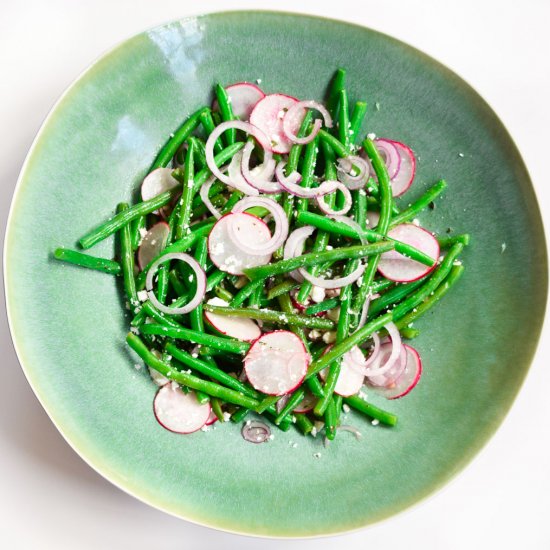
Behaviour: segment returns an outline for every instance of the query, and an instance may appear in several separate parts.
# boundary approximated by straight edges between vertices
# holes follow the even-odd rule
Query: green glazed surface
[[[64,95],[43,126],[24,167],[12,207],[5,249],[6,288],[12,332],[19,358],[34,391],[63,435],[80,455],[115,484],[151,505],[195,522],[230,531],[269,536],[306,536],[337,533],[361,527],[395,514],[440,488],[469,462],[500,425],[522,383],[534,353],[544,313],[547,288],[546,246],[539,211],[526,168],[506,130],[485,102],[457,76],[427,56],[393,39],[362,27],[311,17],[273,13],[233,12],[188,19],[158,27],[126,41],[96,62]],[[151,412],[155,387],[124,345],[129,320],[121,302],[121,286],[113,277],[54,262],[50,253],[58,246],[74,246],[79,237],[112,214],[117,203],[134,199],[140,182],[163,142],[189,113],[211,100],[212,84],[260,80],[265,92],[281,92],[304,98],[322,98],[334,69],[347,67],[350,99],[369,101],[365,130],[410,144],[418,158],[417,177],[404,202],[418,197],[427,186],[444,176],[450,190],[420,220],[433,231],[471,232],[474,243],[464,252],[465,276],[441,304],[416,324],[422,335],[414,342],[424,359],[424,374],[416,390],[401,400],[386,402],[368,391],[371,400],[400,416],[396,429],[371,426],[364,418],[350,414],[345,421],[362,429],[361,441],[343,432],[327,450],[318,440],[276,430],[273,442],[255,446],[242,440],[239,426],[230,423],[188,436],[178,436],[161,428]],[[114,251],[112,238],[89,251],[110,258]]]

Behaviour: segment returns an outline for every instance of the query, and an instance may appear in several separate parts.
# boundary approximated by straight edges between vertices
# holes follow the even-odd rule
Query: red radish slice
[[[301,339],[292,332],[286,331],[274,331],[263,335],[254,342],[244,359],[244,367],[249,381],[256,390],[269,395],[283,395],[292,391],[302,383],[309,365],[310,358]]]
[[[170,168],[157,168],[147,175],[144,179],[141,186],[141,195],[143,200],[146,201],[151,199],[179,185],[179,182],[171,175],[173,170]],[[153,213],[158,214],[158,210]]]
[[[341,369],[334,392],[344,397],[348,397],[357,394],[360,390],[364,383],[364,375],[357,366],[359,361],[365,362],[365,358],[358,347],[354,346],[351,350],[343,355],[341,363]],[[329,371],[328,367],[320,372],[321,378],[326,381]],[[330,349],[331,345],[326,351]]]
[[[153,404],[155,417],[160,424],[166,429],[175,433],[186,434],[194,432],[198,430],[204,426],[208,419],[211,411],[211,407],[209,403],[201,405],[198,401],[194,392],[184,393],[178,384],[172,382],[163,386],[157,391]]]
[[[255,321],[251,319],[226,316],[220,315],[205,311],[204,315],[206,319],[216,330],[225,335],[245,341],[252,342],[261,336],[261,331]],[[209,300],[208,304],[220,306],[228,306],[229,304],[225,301],[217,297]]]
[[[212,229],[208,238],[208,249],[211,261],[221,270],[236,275],[243,275],[244,269],[267,264],[271,259],[271,254],[248,254],[233,241],[230,236],[230,224],[234,224],[235,233],[242,239],[243,245],[254,246],[269,242],[271,238],[271,233],[266,223],[255,216],[245,213],[230,213],[219,219]]]
[[[388,232],[388,236],[396,240],[410,245],[420,250],[430,257],[434,259],[434,265],[430,267],[422,264],[404,256],[395,251],[386,252],[381,255],[378,267],[379,272],[388,279],[398,282],[410,282],[422,278],[435,268],[440,252],[439,244],[436,238],[430,233],[424,229],[413,224],[401,224],[392,229]]]
[[[283,120],[287,111],[299,101],[292,97],[281,94],[271,94],[267,95],[256,104],[250,115],[250,122],[264,132],[270,141],[262,144],[264,148],[278,154],[284,154],[289,152],[293,144],[285,135],[283,127]],[[306,110],[304,108],[301,113],[297,113],[289,126],[289,130],[295,135],[298,131],[302,120],[305,115]]]
[[[305,413],[311,411],[314,407],[317,402],[318,398],[317,398],[308,390],[306,390],[304,397],[300,402],[297,407],[294,408],[294,412],[299,413]]]
[[[412,183],[415,175],[416,167],[416,160],[413,151],[405,144],[395,141],[388,140],[394,145],[398,152],[400,157],[400,167],[398,173],[391,179],[392,195],[395,197],[402,195],[408,190]]]
[[[165,222],[158,222],[146,233],[142,240],[137,253],[138,265],[142,270],[155,258],[160,254],[165,247],[169,236],[170,230],[169,225]]]
[[[238,116],[240,120],[247,121],[254,107],[259,101],[265,97],[265,93],[257,86],[253,84],[245,82],[228,85],[225,89],[229,97],[234,115]],[[212,106],[214,110],[218,110],[218,103],[216,99]]]
[[[216,415],[212,410],[205,424],[207,426],[213,425],[217,420],[218,422],[218,418]]]
[[[406,395],[417,385],[422,373],[422,362],[419,354],[414,348],[406,344],[403,344],[403,352],[406,357],[406,365],[395,381],[376,391],[388,399],[396,399]]]

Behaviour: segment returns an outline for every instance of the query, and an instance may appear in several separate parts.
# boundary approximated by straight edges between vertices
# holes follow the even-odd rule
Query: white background
[[[157,511],[116,489],[87,466],[60,437],[27,385],[12,349],[3,307],[0,303],[1,386],[0,413],[0,547],[12,549],[128,549],[293,548],[322,550],[333,547],[391,549],[550,549],[550,415],[549,382],[550,336],[547,323],[535,361],[518,399],[500,430],[467,470],[441,492],[419,506],[387,522],[353,534],[321,540],[299,541],[261,540],[230,535],[190,524]],[[475,87],[500,116],[519,146],[532,176],[547,227],[550,220],[550,197],[548,168],[550,113],[547,105],[550,97],[550,3],[546,0],[507,1],[379,0],[319,0],[314,2],[281,0],[261,3],[262,8],[304,12],[353,21],[387,33],[417,47],[450,67]],[[251,1],[101,0],[0,0],[0,214],[3,233],[12,192],[25,155],[40,124],[55,100],[79,73],[102,52],[131,35],[168,20],[200,12],[260,7],[260,3]]]

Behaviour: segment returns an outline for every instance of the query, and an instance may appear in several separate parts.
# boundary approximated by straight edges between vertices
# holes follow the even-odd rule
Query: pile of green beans
[[[449,186],[441,179],[403,208],[392,196],[391,181],[375,141],[368,137],[362,140],[363,127],[369,124],[367,102],[352,99],[346,86],[346,70],[338,69],[329,88],[327,106],[335,123],[332,128],[323,127],[308,144],[294,144],[285,158],[287,176],[298,170],[301,185],[308,188],[338,177],[338,160],[363,150],[375,172],[362,189],[354,190],[351,216],[356,223],[351,225],[323,214],[314,202],[285,193],[268,196],[282,206],[292,231],[305,225],[315,228],[315,235],[306,241],[303,254],[285,259],[283,246],[274,253],[271,263],[246,269],[240,277],[215,268],[208,254],[208,237],[216,221],[198,192],[212,174],[206,162],[205,142],[220,123],[237,119],[226,89],[218,83],[215,87],[217,110],[202,106],[187,118],[173,133],[151,164],[150,170],[169,168],[177,186],[154,197],[131,205],[121,202],[112,216],[92,229],[77,242],[82,250],[56,248],[53,259],[119,277],[131,317],[127,345],[150,367],[188,391],[194,391],[200,403],[209,402],[218,421],[242,422],[250,412],[264,415],[274,426],[284,431],[295,428],[305,435],[315,436],[322,421],[326,438],[335,439],[343,410],[351,410],[388,426],[396,426],[397,417],[358,395],[341,397],[335,391],[342,367],[342,357],[355,346],[368,344],[374,333],[386,334],[384,326],[393,321],[404,338],[415,338],[421,333],[413,324],[444,297],[465,272],[459,256],[470,242],[469,234],[436,236],[444,256],[435,261],[417,248],[388,237],[390,229],[424,215]],[[220,333],[208,322],[208,314],[256,320],[266,333],[274,329],[294,332],[302,341],[311,358],[304,381],[279,403],[282,396],[264,395],[242,377],[243,361],[252,344]],[[166,262],[160,266],[155,280],[157,308],[144,283],[151,266],[165,254],[177,252],[191,254],[206,273],[206,294],[201,304],[186,314],[171,314],[171,310],[186,304],[196,291],[196,275],[184,264]],[[382,254],[392,250],[433,269],[417,281],[401,284],[382,277],[377,268]],[[140,266],[136,256],[143,233],[163,219],[168,223],[166,243],[147,264]],[[302,268],[315,277],[334,278],[353,273],[363,262],[365,268],[359,280],[332,293],[323,291],[314,297],[315,287],[308,280],[300,281],[294,276]],[[227,164],[244,146],[249,136],[232,128],[219,137],[214,144],[214,160],[218,168]],[[230,212],[243,195],[217,180],[210,186],[209,199],[223,215]],[[116,241],[116,259],[94,257],[85,251],[114,234]],[[298,138],[306,136],[313,128],[314,112],[308,109],[297,131]],[[342,196],[336,192],[323,198],[327,206],[336,210],[342,207]],[[367,226],[367,209],[375,209],[380,215],[376,229]],[[295,412],[306,397],[315,400],[310,412]],[[372,297],[366,322],[359,324],[363,303]],[[246,212],[262,218],[269,212],[256,206]],[[213,296],[223,299],[226,305],[208,302]],[[256,151],[261,159],[261,148],[256,143]]]

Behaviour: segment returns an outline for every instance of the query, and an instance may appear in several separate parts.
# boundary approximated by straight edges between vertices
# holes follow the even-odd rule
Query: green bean
[[[228,199],[221,210],[221,215],[231,212],[234,206],[241,200],[242,196],[241,192],[235,191],[229,196],[229,198]]]
[[[268,300],[271,300],[275,298],[284,294],[288,293],[299,286],[299,283],[293,280],[285,280],[273,287],[268,291],[267,296]],[[258,281],[262,281],[259,278]]]
[[[271,407],[273,407],[276,402],[282,398],[282,396],[278,395],[269,395],[262,398],[259,405],[255,411],[261,414],[270,408]]]
[[[321,312],[327,311],[334,308],[338,306],[340,302],[339,298],[333,297],[335,298],[330,298],[319,303],[311,305],[305,309],[305,315],[315,315]]]
[[[141,290],[145,287],[145,282],[146,276],[153,263],[166,254],[176,252],[186,252],[195,245],[198,240],[209,233],[214,224],[211,222],[193,231],[190,234],[186,235],[181,239],[169,245],[158,255],[149,262],[145,268],[141,271],[136,280],[137,288]]]
[[[146,230],[146,223],[147,221],[146,216],[141,216],[131,222],[131,234],[132,248],[134,251],[138,248],[141,241],[141,235],[142,231]]]
[[[174,189],[163,193],[147,201],[144,201],[119,213],[109,220],[100,225],[80,239],[79,243],[83,249],[87,249],[108,237],[138,217],[143,216],[152,212],[167,204],[175,192]]]
[[[465,268],[461,265],[454,265],[446,279],[434,290],[432,294],[411,311],[397,321],[396,325],[400,330],[404,330],[410,324],[436,304],[450,289],[460,278],[463,274]]]
[[[385,411],[365,401],[360,396],[343,397],[344,404],[345,403],[355,410],[373,419],[375,419],[384,424],[391,426],[395,426],[398,420],[397,416],[391,413]]]
[[[124,287],[127,299],[132,307],[136,307],[140,303],[137,295],[136,284],[134,274],[134,255],[131,242],[130,228],[129,225],[125,225],[120,232],[120,255],[122,271],[123,275]],[[117,208],[117,212],[123,213],[129,209],[128,204],[124,203],[120,203]]]
[[[161,324],[147,323],[141,327],[141,334],[162,336],[205,346],[222,351],[241,355],[247,352],[251,345],[245,342],[231,338],[221,337],[212,335],[205,332],[201,332],[181,326],[177,327]]]
[[[95,270],[114,275],[120,275],[122,271],[121,266],[117,261],[91,256],[78,251],[62,248],[57,248],[53,255],[56,259],[79,266]]]
[[[262,288],[263,284],[263,280],[259,279],[258,280],[252,281],[248,283],[243,287],[239,291],[231,301],[230,304],[231,307],[239,307],[255,292],[257,288]]]
[[[401,337],[407,339],[413,339],[419,336],[420,332],[419,330],[411,327],[404,327],[400,329]]]
[[[350,154],[345,145],[340,142],[337,138],[330,134],[326,131],[322,129],[318,133],[319,139],[324,142],[332,149],[334,153],[337,158],[345,158]]]
[[[305,390],[301,387],[294,392],[285,405],[279,413],[275,420],[275,424],[279,425],[284,418],[294,410],[304,398],[305,394]]]
[[[388,231],[390,222],[393,201],[391,184],[386,165],[373,141],[368,138],[363,141],[363,146],[371,162],[378,180],[380,188],[380,218],[377,226],[378,232],[385,237]],[[356,313],[354,317],[353,324],[355,327],[359,319],[359,314],[371,290],[370,288],[375,275],[380,257],[379,254],[370,259],[364,273],[361,278],[361,283],[356,295],[351,309]],[[433,259],[430,259],[429,265],[433,265]]]
[[[371,287],[371,292],[374,293],[378,293],[382,292],[395,284],[393,281],[386,279],[379,279],[372,282]]]
[[[217,297],[229,303],[233,300],[234,297],[233,294],[220,285],[219,285],[214,288],[214,293],[215,293]]]
[[[231,421],[235,423],[238,423],[244,420],[250,411],[251,410],[244,407],[242,407],[236,410],[235,411],[231,416]]]
[[[346,285],[341,289],[340,296],[340,309],[337,326],[336,335],[336,343],[340,343],[348,337],[350,324],[350,310],[352,294],[352,285]],[[323,387],[324,395],[316,404],[314,408],[314,414],[321,417],[325,412],[333,395],[341,370],[341,358],[336,360],[331,364]],[[348,275],[358,267],[359,260],[352,260],[347,265],[345,269],[345,275]]]
[[[295,413],[294,416],[296,420],[295,423],[297,428],[305,435],[307,435],[311,433],[313,429],[313,424],[305,414],[301,413]]]
[[[286,175],[288,176],[293,172],[297,170],[300,157],[303,147],[301,144],[294,144],[291,148],[285,170]],[[290,223],[294,212],[294,195],[287,193],[283,202],[283,209]],[[300,138],[305,136],[309,128],[313,115],[312,111],[308,110],[305,115],[297,134]],[[278,259],[282,258],[284,246],[282,246],[274,252],[274,257]]]
[[[467,247],[470,243],[470,234],[459,234],[452,236],[444,237],[440,237],[437,239],[439,243],[441,249],[447,249],[456,243],[460,243]]]
[[[346,352],[350,351],[352,347],[364,341],[375,332],[379,330],[389,322],[398,320],[403,317],[428,297],[446,277],[450,271],[455,260],[462,250],[464,246],[460,243],[456,243],[449,251],[439,266],[431,277],[427,280],[423,286],[418,289],[404,300],[391,311],[374,318],[342,342],[335,345],[326,353],[320,357],[310,365],[306,378],[315,375],[338,358],[343,356]]]
[[[209,402],[210,400],[210,396],[206,393],[200,390],[195,390],[196,397],[199,404],[204,404]]]
[[[345,88],[342,88],[339,93],[338,132],[340,142],[344,145],[345,149],[349,151],[351,149],[350,130],[349,109],[347,92]]]
[[[227,190],[227,186],[223,182],[215,181],[211,186],[209,190],[208,197],[213,201],[215,197],[218,197],[219,195]],[[194,213],[200,207],[204,207],[203,199],[199,195],[195,195],[193,199],[192,206]]]
[[[208,276],[207,280],[206,291],[208,292],[219,285],[227,276],[227,273],[219,270],[215,270],[212,274]]]
[[[289,272],[302,267],[307,267],[321,263],[329,262],[335,262],[340,260],[357,259],[383,253],[394,249],[394,242],[388,241],[381,241],[373,244],[344,247],[326,251],[311,253],[287,259],[271,264],[245,269],[245,274],[251,279],[264,279],[272,276]]]
[[[325,158],[325,180],[337,180],[337,174],[334,162],[334,155],[331,149],[323,142],[321,146],[323,150]],[[312,252],[319,252],[325,250],[329,242],[329,236],[328,232],[322,231],[318,231],[312,248]],[[311,282],[306,279],[302,282],[296,298],[299,304],[305,303],[311,291],[313,286]],[[322,265],[315,265],[308,270],[313,276],[317,276],[322,272]],[[328,207],[333,207],[335,202],[335,194],[331,193],[325,200]],[[308,212],[301,212],[305,214]]]
[[[203,306],[201,302],[196,308],[189,312],[189,321],[192,329],[198,332],[204,332],[203,311]],[[198,240],[195,252],[195,258],[201,267],[205,269],[206,260],[208,252],[207,245],[207,237],[202,237]]]
[[[390,223],[390,227],[394,227],[399,224],[407,222],[414,218],[419,212],[423,210],[441,194],[444,192],[447,187],[445,180],[440,180],[424,193],[420,198],[410,205],[407,209],[403,210],[398,214],[392,217]]]
[[[263,289],[263,285],[259,285],[251,295],[249,298],[248,305],[249,308],[259,308],[262,299]]]
[[[380,297],[372,301],[369,307],[369,314],[371,317],[381,312],[385,309],[399,302],[411,292],[425,283],[426,278],[423,278],[416,281],[397,285]]]
[[[346,70],[339,68],[336,72],[331,83],[327,105],[330,112],[333,118],[336,118],[336,116],[340,99],[340,91],[345,87],[346,77]]]
[[[173,343],[167,342],[165,348],[167,352],[180,362],[194,370],[208,377],[213,379],[227,387],[253,399],[258,399],[261,394],[238,380],[217,367],[199,359],[194,357],[185,351],[180,349]]]
[[[352,144],[356,144],[360,136],[362,124],[367,111],[367,103],[358,100],[355,104],[352,114],[350,124],[350,130],[351,140]]]
[[[166,314],[160,311],[148,300],[141,304],[142,311],[146,312],[149,317],[161,324],[167,326],[179,329],[183,327],[169,315]]]
[[[138,311],[136,307],[137,312],[130,323],[131,327],[140,327],[144,324],[146,320],[148,315],[146,311],[141,306]]]
[[[193,389],[201,391],[213,397],[217,397],[227,402],[246,407],[250,409],[255,409],[259,405],[258,401],[242,393],[209,381],[207,381],[187,373],[178,371],[154,355],[147,347],[138,336],[129,333],[126,339],[128,344],[144,361],[148,366],[156,370],[169,379]]]
[[[188,139],[189,145],[193,144],[194,149],[193,154],[193,160],[195,167],[195,171],[203,169],[207,166],[206,155],[205,142],[201,139],[197,137],[193,136]]]
[[[180,277],[176,270],[171,269],[168,276],[169,278],[169,282],[177,296],[181,296],[187,294],[187,290],[180,278]]]
[[[378,206],[380,206],[380,191],[377,183],[371,176],[367,183],[366,188],[370,194],[367,200],[372,200]],[[392,204],[392,215],[398,216],[400,211],[394,201]]]
[[[319,398],[323,396],[324,394],[321,384],[317,376],[309,378],[306,382],[309,389],[314,396]],[[289,294],[285,294],[278,297],[279,306],[284,313],[289,314],[296,313]],[[301,326],[291,325],[288,327],[301,339],[306,350],[309,352],[309,343],[304,330]]]
[[[185,162],[184,171],[182,195],[179,201],[179,214],[176,226],[176,239],[182,239],[184,235],[188,235],[191,215],[191,210],[193,195],[194,163],[194,142],[191,141],[188,147]]]
[[[212,313],[225,316],[245,318],[260,320],[278,324],[289,325],[289,324],[311,328],[315,328],[325,330],[329,330],[334,327],[334,323],[327,319],[313,318],[302,315],[285,313],[278,311],[265,309],[245,308],[237,308],[205,304],[204,309]]]
[[[324,414],[325,428],[325,434],[328,440],[334,440],[336,435],[337,427],[337,420],[336,407],[334,399],[334,396],[331,396],[327,406]]]
[[[164,145],[151,167],[150,172],[159,167],[166,167],[170,162],[183,142],[187,140],[187,139],[200,123],[201,114],[209,109],[205,107],[200,109],[191,115],[174,133],[168,142]]]
[[[199,118],[207,136],[208,137],[214,130],[216,126],[212,117],[212,113],[210,109],[205,109],[201,114]],[[223,146],[219,137],[214,144],[214,153],[216,154],[222,152]]]
[[[216,84],[215,89],[215,93],[217,98],[220,111],[223,121],[229,121],[236,120],[232,109],[231,102],[226,90],[220,84]],[[224,135],[227,145],[231,145],[235,143],[236,137],[236,130],[233,128],[227,130]]]
[[[319,139],[316,137],[306,145],[303,158],[301,174],[302,176],[300,186],[304,188],[310,188],[313,182],[314,172],[317,159],[318,147]],[[297,212],[306,211],[308,207],[308,199],[302,198],[298,198],[295,209]]]
[[[219,421],[223,423],[225,420],[223,413],[221,400],[218,398],[213,397],[210,401],[211,403],[212,412],[214,413]]]

